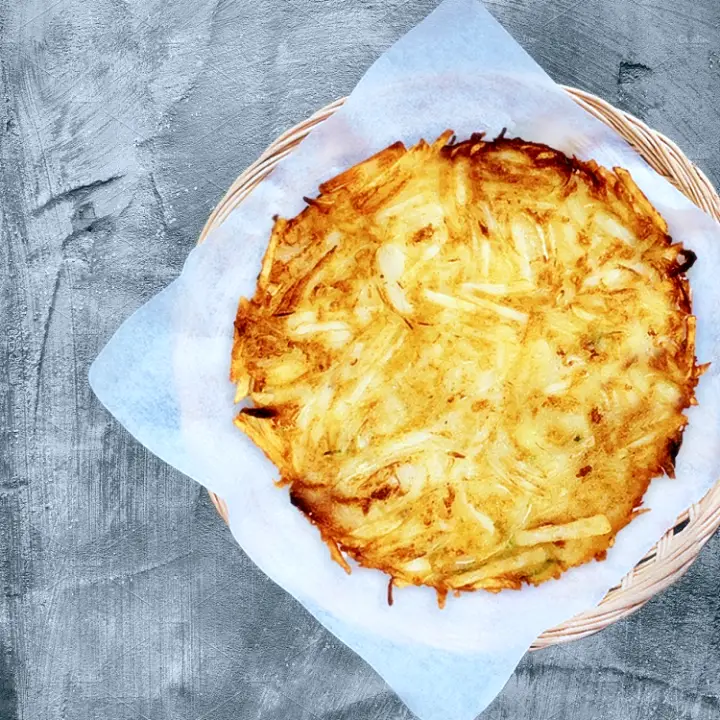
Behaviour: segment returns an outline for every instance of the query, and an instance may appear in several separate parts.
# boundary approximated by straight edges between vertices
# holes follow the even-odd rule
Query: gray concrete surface
[[[374,58],[436,5],[434,0],[0,0],[0,580],[0,720],[162,720],[343,720],[411,718],[380,678],[255,569],[235,544],[199,486],[165,466],[133,441],[102,409],[85,382],[90,361],[124,318],[177,275],[207,215],[232,180],[278,133],[351,88]],[[641,117],[676,140],[716,183],[720,180],[720,4],[715,0],[493,0],[487,6],[557,80],[592,91]],[[489,720],[593,720],[643,718],[702,720],[720,717],[720,539],[715,539],[685,578],[634,616],[590,639],[528,656],[484,716]]]

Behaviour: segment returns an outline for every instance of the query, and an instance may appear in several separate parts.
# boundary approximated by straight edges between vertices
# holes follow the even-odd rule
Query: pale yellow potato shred
[[[499,590],[555,578],[565,569],[603,556],[618,531],[632,519],[653,476],[670,474],[701,369],[694,360],[694,319],[685,273],[695,257],[668,236],[666,224],[624,170],[576,160],[546,146],[503,137],[487,142],[480,134],[456,144],[449,130],[431,145],[423,141],[408,150],[400,142],[327,182],[295,219],[276,219],[254,298],[239,301],[231,376],[245,405],[235,421],[277,467],[293,503],[316,525],[335,559],[349,570],[347,559],[386,572],[394,585],[427,585],[436,589],[442,602],[448,591]]]

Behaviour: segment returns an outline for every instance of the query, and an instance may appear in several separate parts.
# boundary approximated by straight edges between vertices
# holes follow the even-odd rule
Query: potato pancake
[[[448,130],[432,144],[422,141],[410,149],[398,142],[320,186],[320,192],[295,219],[276,218],[253,299],[239,301],[230,376],[244,405],[234,421],[274,462],[294,504],[316,525],[335,559],[349,571],[348,559],[389,574],[391,586],[426,585],[435,588],[442,604],[448,591],[499,590],[558,577],[564,569],[604,556],[616,533],[635,516],[651,478],[672,471],[701,369],[697,364],[687,271],[696,256],[669,238],[667,225],[623,168],[608,169],[572,158],[545,145],[502,137],[487,142],[481,133],[459,143]]]

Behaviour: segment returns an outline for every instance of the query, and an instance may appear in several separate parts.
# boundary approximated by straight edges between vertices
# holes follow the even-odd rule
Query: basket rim
[[[531,646],[531,651],[591,635],[634,612],[656,595],[679,579],[694,562],[703,546],[720,526],[720,479],[698,503],[691,506],[679,516],[674,524],[624,578],[619,585],[611,588],[599,604],[542,633]],[[562,85],[562,87],[579,106],[617,131],[654,169],[671,182],[693,202],[716,220],[720,222],[720,197],[707,176],[689,160],[674,142],[633,115],[586,91]],[[273,169],[285,157],[290,154],[311,130],[329,117],[345,103],[346,98],[342,97],[330,103],[279,135],[254,162],[239,175],[210,214],[198,238],[198,243],[203,242],[211,230],[223,223],[227,217]],[[209,491],[210,498],[224,521],[229,522],[228,509],[223,499]]]

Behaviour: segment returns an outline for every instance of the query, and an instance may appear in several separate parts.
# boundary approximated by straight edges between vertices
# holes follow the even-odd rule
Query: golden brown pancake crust
[[[253,406],[240,410],[235,422],[269,457],[290,489],[290,500],[318,527],[334,558],[349,569],[345,556],[391,575],[391,583],[432,585],[442,599],[448,591],[513,588],[559,576],[564,569],[604,556],[616,533],[633,518],[651,479],[664,472],[671,474],[700,370],[696,363],[689,286],[684,273],[695,257],[669,237],[666,224],[625,171],[576,160],[547,146],[503,137],[486,142],[481,134],[456,144],[449,130],[431,145],[423,141],[408,150],[399,142],[320,186],[319,195],[294,219],[276,219],[253,299],[239,301],[230,379],[238,386],[237,400],[249,397]]]

